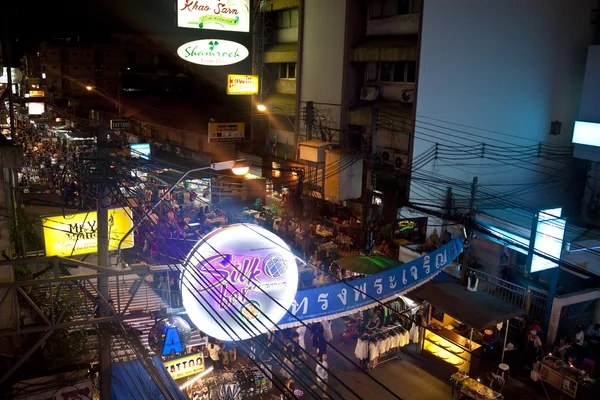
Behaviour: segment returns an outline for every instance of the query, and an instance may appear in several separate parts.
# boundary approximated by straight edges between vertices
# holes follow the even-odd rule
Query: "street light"
[[[123,236],[119,243],[117,250],[120,255],[122,245],[126,238],[145,221],[146,218],[153,213],[153,212],[172,191],[191,173],[209,170],[219,171],[230,170],[236,175],[243,176],[249,172],[249,162],[246,160],[240,159],[242,160],[236,160],[213,163],[209,166],[201,167],[189,170],[182,175],[163,195],[148,211],[144,213],[140,220]]]
[[[105,89],[92,86],[87,86],[85,87],[87,91],[91,91],[90,92],[94,91],[98,93],[102,94],[109,98],[109,99],[115,103],[115,106],[118,110],[118,117],[121,118],[121,107],[120,94],[120,90],[117,90],[117,97],[116,99],[108,93]]]

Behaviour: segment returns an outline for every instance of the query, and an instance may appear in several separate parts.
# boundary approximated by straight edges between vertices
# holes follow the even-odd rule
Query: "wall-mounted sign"
[[[255,75],[243,75],[229,74],[228,78],[227,95],[257,95],[259,92],[259,76]]]
[[[46,256],[57,256],[66,257],[97,252],[97,240],[98,232],[97,213],[95,212],[81,213],[65,216],[55,216],[43,217],[42,221]],[[120,241],[129,230],[133,227],[132,214],[129,208],[110,209],[108,214],[109,244],[109,250],[116,250]],[[129,248],[133,247],[134,238],[132,233],[123,243],[122,248]]]
[[[265,333],[285,316],[294,299],[298,283],[298,272],[295,257],[285,242],[275,234],[257,225],[249,224],[235,224],[213,231],[197,243],[184,262],[182,293],[183,304],[192,322],[209,336],[224,340],[244,340]]]
[[[23,76],[21,72],[18,68],[11,68],[11,72],[12,84],[14,85],[20,83],[22,80]],[[2,74],[0,74],[0,83],[8,83],[8,75],[7,68],[3,66],[2,70]]]
[[[164,362],[165,367],[171,376],[174,380],[182,378],[202,372],[205,368],[203,354],[199,353],[197,354],[192,354],[170,361]]]
[[[151,148],[150,143],[137,143],[133,144],[130,144],[130,149],[131,157],[134,158],[139,158],[147,160],[151,159],[150,158],[151,152]]]
[[[31,90],[29,93],[29,97],[45,97],[45,92],[43,91],[35,90]]]
[[[150,330],[148,336],[148,344],[155,354],[163,356],[167,356],[176,355],[182,353],[186,348],[191,339],[191,327],[183,318],[176,316],[160,319]]]
[[[210,122],[208,130],[208,143],[217,142],[230,142],[243,141],[245,136],[245,123],[224,123]]]
[[[212,30],[243,32],[249,32],[250,24],[250,0],[178,0],[177,5],[177,19],[178,27],[186,28]]]
[[[219,39],[204,39],[186,43],[180,46],[177,51],[178,56],[184,60],[196,64],[208,66],[224,66],[234,64],[242,61],[248,57],[249,53],[248,49],[241,44],[231,41]]]
[[[538,219],[534,245],[534,250],[540,253],[553,258],[557,261],[561,259],[566,223],[565,218],[560,218],[562,214],[562,208],[542,210],[538,213]],[[558,267],[558,263],[541,256],[534,254],[531,263],[531,273],[541,271]]]
[[[117,119],[119,120],[110,120],[110,129],[116,130],[117,129],[129,129],[129,120],[121,119]]]
[[[31,102],[29,103],[28,104],[28,114],[31,115],[40,115],[44,113],[45,111],[45,103],[39,102]]]

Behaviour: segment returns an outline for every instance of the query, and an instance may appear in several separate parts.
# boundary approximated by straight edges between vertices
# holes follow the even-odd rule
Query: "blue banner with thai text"
[[[409,262],[379,273],[350,281],[298,291],[293,304],[288,313],[276,325],[298,324],[300,319],[305,322],[309,320],[316,320],[357,310],[377,301],[381,301],[402,293],[432,278],[445,267],[449,265],[463,250],[462,237],[457,237],[445,245],[424,256]]]

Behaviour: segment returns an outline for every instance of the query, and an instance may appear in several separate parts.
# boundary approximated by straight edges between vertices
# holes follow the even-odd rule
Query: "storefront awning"
[[[496,324],[525,314],[524,310],[513,306],[487,293],[479,291],[473,292],[469,291],[463,286],[457,283],[451,282],[443,282],[441,283],[431,283],[416,291],[415,295],[423,300],[427,301],[439,309],[456,319],[478,330],[483,330]]]
[[[140,361],[130,361],[128,362],[114,363],[112,369],[112,399],[166,399],[166,397],[162,394],[154,380],[142,365]],[[187,400],[187,398],[181,391],[178,386],[168,373],[159,357],[153,357],[151,361],[157,369],[161,379],[173,398],[179,400]]]
[[[408,36],[367,37],[367,39],[352,49],[351,61],[356,62],[383,62],[406,61],[415,61],[417,58],[417,35],[410,35]]]
[[[402,262],[393,258],[385,256],[349,256],[336,260],[336,264],[341,268],[352,272],[367,275],[373,274],[402,265]]]
[[[263,56],[264,63],[293,63],[297,62],[298,47],[297,43],[285,43],[274,45],[266,49]]]

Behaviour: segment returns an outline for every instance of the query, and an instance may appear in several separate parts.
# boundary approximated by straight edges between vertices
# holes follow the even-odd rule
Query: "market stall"
[[[431,305],[429,322],[423,331],[421,346],[422,354],[433,361],[449,367],[453,370],[458,370],[473,374],[477,371],[480,360],[484,357],[491,359],[496,358],[501,353],[498,349],[504,349],[508,327],[508,321],[513,318],[522,315],[524,311],[484,292],[470,291],[460,284],[452,282],[430,283],[417,291],[415,295]]]
[[[451,376],[450,380],[452,387],[452,399],[455,395],[455,392],[460,395],[475,399],[484,399],[488,400],[503,399],[502,394],[497,392],[486,386],[479,381],[472,378],[467,375],[460,372],[456,372]]]
[[[551,356],[547,356],[540,361],[539,372],[540,379],[551,386],[572,398],[576,398],[581,391],[580,389],[585,386],[594,384],[595,380],[588,375],[586,371],[580,370],[572,365],[564,364],[562,360],[556,357]]]
[[[188,386],[184,385],[184,393],[191,399],[220,399],[243,400],[264,394],[272,388],[272,376],[268,376],[255,366],[244,366],[231,371],[219,371],[211,370],[211,373],[196,380]],[[267,367],[262,369],[268,371]]]

